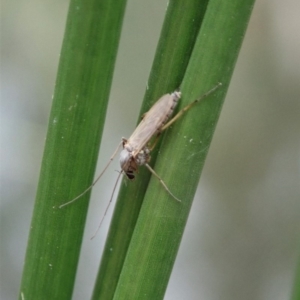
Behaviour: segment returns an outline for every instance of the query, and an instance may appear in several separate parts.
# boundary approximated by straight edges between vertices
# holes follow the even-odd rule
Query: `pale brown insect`
[[[120,154],[120,160],[121,170],[114,188],[114,191],[121,174],[123,171],[130,180],[135,179],[135,174],[138,170],[138,166],[145,165],[154,176],[157,177],[160,182],[169,194],[175,199],[180,202],[181,200],[174,196],[164,182],[148,163],[150,160],[150,153],[155,146],[159,135],[172,124],[185,112],[198,102],[212,93],[222,85],[219,83],[199,98],[195,100],[181,110],[170,120],[169,119],[173,112],[181,96],[181,92],[177,91],[163,96],[154,104],[148,112],[144,114],[141,121],[128,140],[123,138],[104,169],[91,186],[90,186],[82,193],[70,201],[59,206],[61,208],[72,203],[89,191],[98,181],[106,170],[117,153],[121,145],[124,147]],[[155,136],[157,137],[152,146],[149,145],[149,141]],[[104,217],[108,209],[109,205],[106,209]],[[112,196],[109,203],[111,202],[113,195]]]

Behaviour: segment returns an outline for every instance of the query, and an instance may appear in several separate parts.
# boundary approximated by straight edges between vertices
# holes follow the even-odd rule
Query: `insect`
[[[122,138],[122,140],[113,154],[102,172],[88,188],[75,198],[59,206],[61,208],[72,203],[89,191],[98,181],[104,173],[116,155],[121,145],[123,149],[120,153],[120,161],[121,171],[116,182],[109,204],[113,197],[114,192],[121,174],[124,172],[128,179],[133,180],[138,170],[139,166],[145,165],[148,169],[160,182],[165,189],[175,200],[180,201],[169,189],[161,178],[151,167],[148,163],[149,163],[151,157],[150,154],[157,142],[159,135],[188,110],[197,103],[211,94],[223,84],[219,83],[200,97],[189,104],[179,111],[173,118],[169,120],[181,96],[181,91],[174,91],[173,93],[164,95],[151,107],[149,111],[144,114],[141,121],[130,137],[129,139]],[[149,141],[155,136],[155,139],[152,146],[149,145]],[[108,206],[104,215],[105,216],[109,206]]]

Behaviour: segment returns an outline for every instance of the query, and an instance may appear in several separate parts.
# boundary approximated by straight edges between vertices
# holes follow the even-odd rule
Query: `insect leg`
[[[188,110],[197,103],[199,102],[211,94],[216,90],[223,84],[219,82],[219,83],[207,92],[204,94],[199,98],[195,100],[186,106],[182,109],[167,123],[161,128],[161,132],[166,129],[171,125],[180,117]]]
[[[173,194],[169,189],[167,186],[158,174],[151,168],[149,164],[146,163],[145,165],[148,169],[160,182],[166,190],[173,198],[179,202],[181,202],[181,200],[179,199],[174,195]]]
[[[109,161],[102,172],[100,174],[92,184],[83,192],[79,195],[73,199],[59,206],[59,208],[61,208],[74,202],[85,194],[90,190],[92,189],[92,188],[98,181],[104,173],[114,158],[118,151],[120,147],[123,143],[123,140],[118,146],[117,148],[111,157]]]
[[[156,136],[154,141],[151,146],[152,147],[149,146],[150,153],[153,149],[154,149],[157,144],[159,140],[160,135],[160,131]]]
[[[113,190],[110,200],[107,206],[104,214],[97,229],[95,233],[91,238],[92,239],[96,236],[98,232],[101,227],[103,221],[106,215],[113,198],[118,182],[123,171],[121,171],[118,176],[114,187]]]

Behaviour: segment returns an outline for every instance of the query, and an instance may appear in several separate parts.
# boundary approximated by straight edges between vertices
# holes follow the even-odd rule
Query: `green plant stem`
[[[69,10],[53,100],[36,199],[32,220],[19,299],[71,299],[88,205],[89,193],[75,204],[59,209],[58,206],[75,197],[92,183],[105,115],[124,11],[126,1],[71,0]]]
[[[163,179],[174,194],[181,199],[181,203],[176,202],[161,185],[156,178],[152,177],[136,225],[119,280],[115,295],[113,300],[128,299],[163,299],[185,226],[206,156],[221,109],[222,105],[247,26],[253,6],[254,0],[241,1],[237,0],[228,1],[216,0],[210,0],[205,15],[181,88],[183,96],[180,107],[184,106],[200,96],[221,81],[223,86],[216,92],[190,110],[170,128],[164,137],[160,153],[155,164],[155,170]]]
[[[171,92],[180,86],[184,74],[206,9],[207,1],[191,0],[169,1],[167,12],[153,65],[141,111],[141,115],[147,111],[159,97],[168,92]],[[113,297],[134,228],[146,190],[151,175],[149,171],[142,167],[134,182],[125,183],[123,182],[114,212],[101,263],[92,299],[112,299]],[[152,155],[151,163],[155,162],[157,150]]]
[[[299,258],[297,268],[295,274],[294,284],[292,293],[291,300],[299,300],[300,298],[300,260]]]

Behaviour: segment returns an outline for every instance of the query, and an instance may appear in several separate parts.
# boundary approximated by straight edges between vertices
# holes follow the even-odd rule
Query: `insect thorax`
[[[138,165],[144,165],[149,162],[151,158],[150,153],[150,149],[146,146],[136,155],[135,160],[136,161]]]
[[[143,165],[149,162],[151,157],[150,156],[150,149],[146,146],[139,152],[136,154],[134,153],[134,149],[128,144],[126,140],[124,140],[123,147],[124,147],[120,154],[120,164],[121,168],[125,173],[130,180],[131,178],[131,180],[135,178],[135,174],[138,170],[138,165]]]

